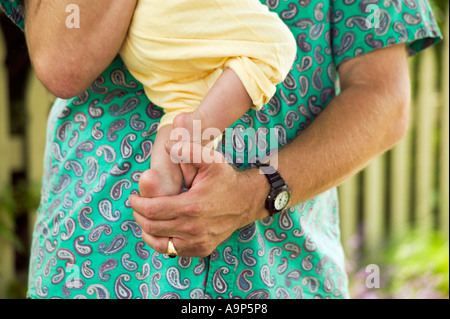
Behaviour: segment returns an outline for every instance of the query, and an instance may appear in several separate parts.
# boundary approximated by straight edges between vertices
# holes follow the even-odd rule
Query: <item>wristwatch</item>
[[[276,169],[271,166],[267,164],[258,164],[257,166],[260,170],[266,177],[270,185],[270,191],[268,196],[265,202],[265,207],[269,212],[271,217],[279,213],[286,209],[289,203],[291,195],[291,191],[285,181],[277,171]]]

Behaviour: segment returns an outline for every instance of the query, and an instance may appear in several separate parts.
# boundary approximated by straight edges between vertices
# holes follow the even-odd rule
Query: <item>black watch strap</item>
[[[260,164],[258,167],[264,174],[268,180],[271,187],[276,188],[283,186],[285,183],[284,179],[281,176],[273,167],[267,164]]]
[[[260,170],[266,177],[269,183],[271,189],[265,203],[265,207],[269,212],[271,216],[281,212],[275,209],[274,204],[275,198],[278,190],[282,188],[289,189],[285,181],[276,169],[269,165],[260,163],[257,166]]]

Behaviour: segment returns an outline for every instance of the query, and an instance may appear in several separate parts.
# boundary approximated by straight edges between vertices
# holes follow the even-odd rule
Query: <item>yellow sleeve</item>
[[[229,33],[231,38],[235,36],[234,41],[239,42],[240,55],[229,58],[225,64],[225,68],[231,68],[238,75],[252,99],[255,110],[259,110],[268,103],[275,93],[277,85],[285,79],[295,61],[297,50],[297,43],[292,33],[276,13],[270,12],[267,7],[258,2],[258,9],[254,5],[254,0],[247,0],[227,7],[219,5],[225,1],[214,0],[219,7],[230,15],[229,21],[223,23],[231,25],[227,27],[221,25],[222,28],[236,31]],[[248,2],[248,8],[244,6],[243,2]]]

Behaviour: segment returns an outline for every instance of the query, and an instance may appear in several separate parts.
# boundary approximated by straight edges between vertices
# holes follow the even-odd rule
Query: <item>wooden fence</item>
[[[413,85],[410,126],[407,136],[390,151],[374,160],[365,170],[345,182],[339,187],[341,226],[343,242],[347,252],[350,251],[352,237],[358,236],[367,255],[375,255],[387,240],[399,238],[415,228],[425,231],[437,230],[447,241],[449,237],[449,35],[449,19],[447,10],[446,25],[444,29],[444,41],[442,53],[437,51],[438,46],[425,51],[411,60],[410,66]]]
[[[339,187],[342,236],[346,251],[350,253],[351,239],[356,235],[362,240],[365,253],[369,255],[377,252],[382,246],[386,239],[400,237],[416,226],[428,231],[437,228],[447,240],[449,235],[449,41],[448,12],[445,30],[445,43],[443,52],[437,52],[437,47],[426,51],[411,61],[411,73],[415,83],[410,130],[406,138],[392,150],[375,160],[362,172],[345,182]],[[42,174],[42,163],[44,148],[46,121],[52,98],[32,73],[28,79],[25,101],[27,116],[27,127],[25,136],[10,136],[10,126],[7,87],[7,72],[3,66],[6,50],[0,31],[0,196],[11,183],[13,171],[26,171],[30,182],[39,182]],[[6,286],[10,279],[16,276],[14,265],[14,246],[0,237],[0,298],[4,296]],[[4,212],[0,212],[0,224],[14,227]],[[34,213],[30,212],[30,220],[34,219]]]
[[[24,101],[27,121],[26,131],[24,135],[11,135],[10,114],[8,87],[8,74],[4,64],[7,52],[2,32],[0,32],[0,199],[10,194],[13,176],[13,172],[25,172],[30,184],[37,184],[41,180],[45,142],[47,117],[53,98],[37,79],[34,73],[30,74],[26,85],[27,89]],[[17,275],[15,269],[15,245],[0,236],[0,298],[5,297],[7,287],[12,280]],[[0,207],[0,224],[14,231],[14,219]],[[30,233],[34,223],[35,212],[29,212]]]

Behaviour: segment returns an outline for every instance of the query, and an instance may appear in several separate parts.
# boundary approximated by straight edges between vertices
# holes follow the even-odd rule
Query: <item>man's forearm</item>
[[[407,127],[409,108],[409,77],[407,65],[406,52],[403,46],[388,48],[389,51],[377,53],[372,57],[376,60],[392,59],[392,65],[385,66],[392,72],[380,80],[384,71],[365,67],[372,63],[370,56],[364,57],[365,61],[347,72],[341,94],[333,99],[326,108],[303,133],[278,152],[278,170],[292,190],[291,205],[303,202],[333,187],[337,186],[363,168],[374,158],[389,149],[405,135]],[[251,174],[253,193],[258,197],[254,201],[260,205],[255,221],[267,215],[262,206],[269,191],[269,187],[265,177],[256,170],[252,170]]]
[[[307,130],[279,151],[277,168],[291,189],[291,205],[303,202],[336,186],[362,169],[374,158],[388,149],[401,138],[403,132],[390,129],[390,123],[385,123],[376,113],[377,103],[389,103],[388,101],[377,99],[377,95],[349,90],[336,98],[311,125]],[[269,186],[265,177],[256,170],[250,173],[255,188],[252,193],[256,196],[255,201],[261,205],[256,220],[267,216],[262,205],[269,191]],[[370,111],[366,112],[357,106],[364,103],[366,108],[374,108]]]
[[[70,13],[66,12],[66,8],[70,4],[66,1],[44,0],[25,0],[25,32],[32,62],[38,76],[47,88],[57,95],[65,95],[69,97],[88,87],[92,82],[111,62],[117,54],[124,39],[135,8],[136,0],[79,0],[74,3],[79,7],[80,19],[80,28],[67,28],[66,21]]]
[[[336,98],[316,120],[314,124],[294,141],[279,153],[279,166],[281,174],[286,177],[292,189],[292,203],[302,202],[338,185],[362,169],[374,158],[392,147],[403,135],[402,125],[397,127],[393,121],[402,118],[403,114],[390,114],[386,113],[386,117],[391,116],[393,118],[387,119],[379,113],[379,104],[392,105],[393,110],[401,108],[374,92],[355,89],[349,89]]]

